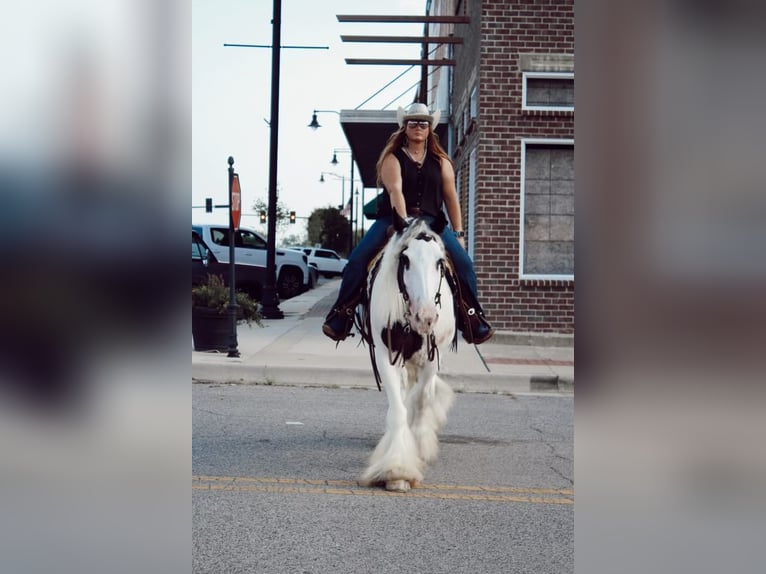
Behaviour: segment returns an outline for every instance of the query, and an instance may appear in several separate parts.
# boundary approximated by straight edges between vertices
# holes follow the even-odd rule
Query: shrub
[[[206,282],[192,287],[192,307],[203,307],[217,310],[220,315],[228,312],[230,289],[224,282],[222,276],[212,274],[208,274]],[[246,322],[250,327],[253,321],[260,326],[262,317],[260,304],[246,293],[237,290],[236,295],[236,302],[238,306],[238,322]]]

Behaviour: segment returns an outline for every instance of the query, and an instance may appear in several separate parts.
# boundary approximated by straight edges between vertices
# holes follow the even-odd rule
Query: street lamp
[[[359,233],[359,212],[363,210],[359,207],[359,188],[357,187],[354,193],[354,201],[356,201],[356,209],[357,213],[355,214],[356,224],[356,229],[354,230],[354,234]],[[364,215],[361,219],[364,220]],[[361,189],[364,190],[364,188]]]
[[[349,249],[349,255],[354,247],[354,235],[353,222],[354,218],[353,209],[353,192],[354,170],[354,160],[353,151],[350,149],[336,149],[333,153],[333,158],[331,162],[334,166],[338,164],[337,153],[347,153],[351,154],[350,180],[351,184],[350,194],[350,220],[349,224],[350,228]],[[341,116],[340,112],[333,110],[318,110],[313,110],[312,119],[308,127],[309,127],[315,130],[322,126],[317,121],[317,114],[322,113],[333,113],[339,116]]]
[[[321,172],[319,182],[324,183],[325,182],[324,175],[329,175],[341,180],[342,184],[342,200],[339,208],[342,212],[345,202],[345,176],[331,172]]]
[[[337,153],[347,153],[351,155],[350,162],[351,166],[350,167],[351,172],[350,181],[351,182],[349,196],[350,219],[349,224],[350,228],[349,253],[353,250],[355,237],[354,236],[354,188],[353,184],[354,180],[354,159],[353,150],[348,148],[337,148],[333,150],[333,156],[330,163],[333,165],[337,165],[340,163],[337,158]]]
[[[315,130],[322,126],[318,123],[317,116],[318,113],[334,113],[340,116],[340,112],[333,110],[314,110],[312,115],[312,119],[309,125],[307,126]]]

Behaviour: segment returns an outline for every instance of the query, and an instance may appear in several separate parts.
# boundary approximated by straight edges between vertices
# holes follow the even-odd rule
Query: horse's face
[[[423,230],[413,235],[399,254],[399,275],[400,289],[406,289],[407,301],[410,325],[418,334],[425,335],[431,333],[439,318],[442,294],[450,289],[444,278],[445,253],[441,239],[424,225]]]

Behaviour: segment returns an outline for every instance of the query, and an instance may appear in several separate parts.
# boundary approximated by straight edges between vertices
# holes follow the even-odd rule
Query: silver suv
[[[277,288],[280,298],[287,299],[304,292],[311,287],[307,255],[290,250],[278,248],[275,252]],[[255,265],[265,267],[267,255],[267,241],[263,236],[254,230],[241,226],[235,233],[235,260],[237,264]],[[218,260],[223,263],[229,263],[229,230],[227,226],[208,224],[192,224],[192,229],[199,234]]]

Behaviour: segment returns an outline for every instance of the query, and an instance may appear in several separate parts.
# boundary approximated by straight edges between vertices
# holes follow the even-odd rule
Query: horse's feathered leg
[[[391,365],[385,358],[379,356],[377,361],[388,400],[388,409],[386,419],[386,429],[384,434],[370,458],[369,464],[361,478],[362,483],[370,485],[385,483],[388,490],[406,491],[422,479],[422,465],[416,441],[408,424],[408,417],[404,397],[404,390],[406,383],[406,372],[404,368]],[[385,347],[379,344],[378,348]]]
[[[447,414],[454,397],[452,389],[437,376],[437,365],[433,362],[427,362],[419,369],[417,383],[411,390],[407,398],[410,425],[417,445],[420,458],[425,462],[431,462],[435,460],[439,451],[438,432],[447,421]]]

